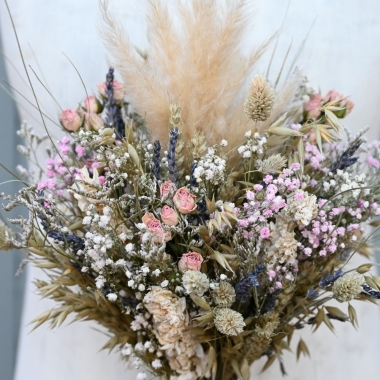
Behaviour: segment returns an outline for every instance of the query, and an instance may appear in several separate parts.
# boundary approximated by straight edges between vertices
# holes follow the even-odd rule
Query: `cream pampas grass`
[[[168,141],[170,118],[169,106],[174,101],[181,109],[181,123],[183,139],[187,145],[193,136],[205,134],[208,144],[217,143],[226,138],[233,149],[244,140],[244,133],[253,127],[254,123],[244,112],[245,87],[253,72],[255,65],[275,36],[264,42],[256,48],[243,52],[242,41],[253,17],[251,2],[247,0],[224,1],[212,0],[181,1],[177,3],[176,12],[169,12],[165,0],[146,0],[146,14],[148,26],[149,47],[147,57],[143,57],[132,45],[119,20],[115,19],[109,8],[108,0],[102,0],[101,5],[104,26],[101,32],[107,47],[114,57],[114,63],[122,76],[128,96],[134,108],[145,120],[150,132],[152,141],[158,139],[164,144]],[[265,128],[282,113],[293,97],[297,87],[291,82],[277,93],[270,118],[258,128]],[[175,26],[172,14],[180,20],[180,27]]]

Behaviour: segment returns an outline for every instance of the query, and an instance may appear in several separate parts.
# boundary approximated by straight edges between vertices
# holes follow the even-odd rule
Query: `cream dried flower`
[[[12,230],[8,227],[1,220],[0,222],[0,251],[6,251],[10,250],[15,247],[14,246],[14,234]]]
[[[263,76],[257,75],[253,79],[251,83],[245,100],[244,107],[245,112],[252,120],[257,121],[264,121],[268,119],[271,113],[274,102],[274,91],[270,86],[267,80]]]
[[[363,291],[362,286],[365,282],[365,279],[363,275],[355,272],[353,273],[344,275],[336,280],[332,288],[333,296],[338,302],[349,302],[357,296]]]
[[[267,260],[270,267],[274,267],[278,263],[286,265],[291,265],[296,261],[297,253],[297,246],[298,242],[295,238],[295,233],[293,228],[289,228],[289,226],[284,219],[280,215],[276,219],[276,223],[271,223],[270,228],[271,226],[271,245],[268,251]]]
[[[310,224],[311,220],[315,218],[318,214],[318,208],[317,199],[315,195],[309,195],[308,192],[302,190],[298,190],[290,197],[288,197],[288,204],[284,211],[284,215],[289,218],[297,222],[298,226],[306,226]]]
[[[224,308],[229,307],[234,303],[236,295],[235,290],[231,285],[231,284],[225,281],[221,281],[218,288],[214,290],[212,294],[214,302],[218,307],[222,307]]]
[[[182,283],[185,289],[187,294],[194,293],[199,296],[202,296],[209,288],[209,280],[206,274],[203,273],[198,271],[197,271],[190,270],[185,272],[182,278]]]
[[[178,297],[170,291],[157,286],[153,286],[150,292],[146,294],[143,300],[145,308],[152,314],[154,330],[162,349],[167,355],[171,369],[179,373],[189,373],[193,371],[200,377],[207,363],[204,362],[204,353],[201,345],[195,341],[192,335],[188,330],[188,316],[186,310],[186,299]],[[195,374],[193,378],[198,378]]]
[[[215,311],[214,323],[217,330],[223,334],[231,336],[235,336],[243,332],[243,328],[245,327],[244,317],[239,313],[229,308],[217,308]]]

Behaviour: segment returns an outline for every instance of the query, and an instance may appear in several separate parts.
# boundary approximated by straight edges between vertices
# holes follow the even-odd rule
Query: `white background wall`
[[[377,138],[379,133],[380,73],[380,22],[378,18],[380,11],[380,2],[376,0],[317,0],[313,1],[293,0],[291,2],[271,72],[275,78],[289,44],[293,42],[290,57],[291,61],[313,21],[316,20],[305,48],[298,60],[298,65],[304,68],[312,84],[324,92],[334,89],[351,96],[356,105],[353,113],[345,120],[352,129],[359,130],[367,125],[371,125],[370,139]],[[81,74],[89,92],[96,90],[95,85],[103,80],[108,67],[107,54],[97,34],[98,9],[96,0],[8,0],[16,25],[27,63],[32,66],[48,86],[63,108],[74,107],[85,94],[80,79],[62,52],[66,53],[75,64]],[[43,327],[27,336],[28,328],[22,328],[16,380],[59,380],[64,379],[81,380],[94,379],[98,380],[135,379],[131,372],[125,373],[117,356],[97,352],[106,339],[84,323],[77,323],[52,332]],[[313,380],[337,379],[378,378],[380,367],[378,356],[380,348],[380,317],[378,309],[371,305],[357,305],[361,328],[357,333],[351,326],[337,323],[337,337],[325,331],[323,326],[315,335],[307,337],[313,360],[303,359],[296,365],[295,357],[287,356],[287,370],[292,380],[308,379]],[[258,14],[248,43],[258,43],[278,28],[282,23],[288,4],[286,0],[263,0],[256,3]],[[137,0],[112,0],[117,15],[123,20],[132,40],[139,46],[146,46],[142,8]],[[41,274],[29,267],[26,299],[24,304],[23,325],[52,305],[48,300],[40,301],[32,292],[31,280]],[[0,23],[5,53],[22,73],[22,69],[16,44],[3,3],[0,3]],[[33,79],[41,102],[54,118],[58,113],[57,107],[37,81]],[[20,114],[36,127],[39,123],[38,114],[17,95],[20,102]],[[14,86],[32,101],[32,95],[12,67],[8,66],[9,75]],[[275,364],[267,374],[261,375],[260,379],[280,379],[279,369]],[[252,368],[252,378],[257,378],[262,362]],[[269,60],[265,60],[260,69],[264,74]],[[51,129],[52,133],[58,136],[56,129]]]

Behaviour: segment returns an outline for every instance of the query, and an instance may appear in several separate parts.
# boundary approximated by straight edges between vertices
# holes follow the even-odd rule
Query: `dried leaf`
[[[352,307],[350,303],[348,306],[348,314],[351,322],[355,329],[357,329],[359,327],[357,315],[356,311],[353,306]]]
[[[241,365],[240,370],[243,380],[249,380],[250,376],[250,369],[248,361],[244,358],[242,361]]]
[[[301,353],[310,357],[310,353],[307,346],[303,340],[301,338],[298,344],[296,354],[297,358],[297,362],[299,360]]]
[[[240,371],[239,365],[236,359],[232,359],[231,362],[231,364],[238,378],[238,380],[243,380],[243,378]]]
[[[315,318],[315,323],[314,321],[315,327],[316,328],[312,331],[314,332],[316,331],[324,320],[325,316],[324,310],[321,307],[318,312]]]
[[[341,311],[339,308],[330,306],[325,306],[325,308],[327,311],[329,313],[335,317],[336,317],[341,320],[347,320],[349,319],[348,315]]]
[[[379,290],[379,289],[376,284],[370,276],[365,276],[366,283],[372,288],[377,289],[375,290]]]
[[[203,309],[207,311],[211,311],[211,307],[209,305],[205,300],[194,293],[191,293],[190,296],[194,303]]]
[[[265,364],[262,369],[260,373],[263,373],[264,372],[273,364],[277,357],[276,353],[275,355],[270,356]]]

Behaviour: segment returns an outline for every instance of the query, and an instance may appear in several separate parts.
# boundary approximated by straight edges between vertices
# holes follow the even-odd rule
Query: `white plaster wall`
[[[380,22],[378,18],[380,4],[379,0],[318,0],[312,1],[292,0],[289,9],[271,72],[275,78],[289,44],[293,41],[290,57],[291,61],[313,21],[317,17],[308,41],[298,60],[298,65],[304,68],[312,84],[324,92],[334,89],[351,96],[356,105],[353,113],[345,121],[355,130],[371,125],[370,139],[377,138],[379,133],[378,111],[380,100]],[[95,85],[103,79],[108,67],[107,54],[97,34],[98,9],[96,0],[8,0],[11,8],[27,63],[33,67],[63,108],[74,107],[85,94],[82,84],[75,71],[62,52],[69,56],[81,74],[89,92],[95,91]],[[125,372],[117,354],[97,353],[106,338],[86,323],[76,323],[52,332],[43,326],[28,336],[29,327],[23,327],[21,332],[16,375],[16,380],[86,380],[93,379],[98,380],[135,379],[135,372]],[[337,336],[333,335],[322,326],[316,334],[312,335],[303,330],[312,354],[312,360],[303,357],[297,365],[294,356],[286,355],[286,368],[291,380],[309,379],[314,380],[337,379],[378,378],[380,363],[377,359],[380,348],[380,317],[378,309],[373,305],[359,304],[357,308],[360,320],[360,329],[357,333],[350,325],[337,323]],[[258,14],[248,43],[258,41],[274,32],[282,22],[289,2],[283,0],[261,0],[256,3]],[[112,0],[113,4],[135,43],[143,47],[146,42],[142,9],[137,0]],[[32,279],[41,275],[38,270],[29,267],[22,326],[53,304],[47,300],[40,301],[33,293]],[[22,68],[16,44],[4,5],[0,2],[0,22],[5,53],[22,73]],[[40,101],[51,116],[56,117],[59,110],[37,80],[33,79]],[[41,124],[37,112],[16,94],[21,115],[36,127]],[[259,361],[252,369],[252,379],[280,379],[280,373],[276,363],[266,374],[257,376],[264,361]],[[31,92],[9,64],[8,70],[12,85],[32,101]],[[50,132],[58,137],[58,129],[49,125]],[[262,73],[266,71],[266,60],[261,67]]]

